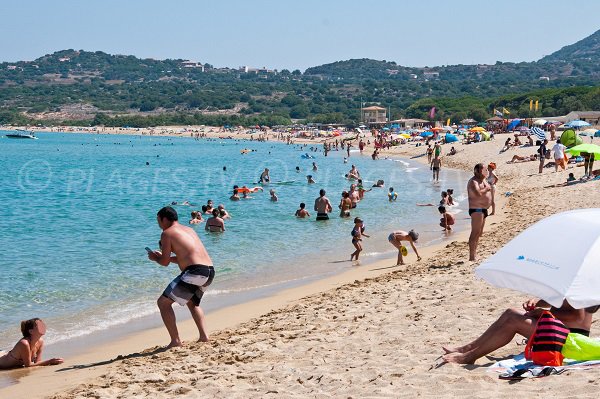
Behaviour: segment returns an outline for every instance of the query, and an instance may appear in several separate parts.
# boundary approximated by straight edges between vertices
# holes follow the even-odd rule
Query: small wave
[[[414,171],[419,169],[418,167],[414,167],[412,168],[407,168],[406,171],[407,173],[411,173],[414,172]]]

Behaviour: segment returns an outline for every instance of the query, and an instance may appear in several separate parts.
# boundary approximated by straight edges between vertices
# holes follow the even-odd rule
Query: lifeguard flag
[[[501,112],[496,109],[494,109],[493,112],[495,116],[501,117],[504,115]]]
[[[507,109],[503,107],[503,113],[506,114],[510,114],[510,111]]]
[[[536,100],[535,103],[535,111],[538,111],[539,101],[540,100]]]
[[[532,111],[533,107],[533,100],[530,100],[529,110]]]
[[[435,106],[433,107],[432,107],[429,113],[429,118],[433,120],[435,118],[435,114],[436,110]]]

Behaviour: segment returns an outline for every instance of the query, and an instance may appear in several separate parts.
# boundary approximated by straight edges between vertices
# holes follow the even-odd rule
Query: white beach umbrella
[[[534,125],[541,125],[539,126],[546,124],[547,122],[547,120],[543,119],[539,119],[533,122]]]
[[[553,215],[538,222],[524,231],[484,262],[475,270],[475,274],[495,286],[512,289],[539,297],[555,307],[560,307],[565,299],[575,308],[579,309],[600,304],[600,208],[574,210]],[[559,236],[565,237],[560,246],[555,245]]]

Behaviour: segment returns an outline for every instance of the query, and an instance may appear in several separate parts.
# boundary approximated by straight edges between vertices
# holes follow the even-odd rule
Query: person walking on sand
[[[467,188],[469,207],[469,214],[471,218],[471,233],[469,239],[469,261],[475,261],[478,242],[483,232],[485,221],[488,215],[488,209],[491,205],[493,201],[492,194],[492,189],[487,180],[487,170],[482,163],[477,163],[474,168],[474,176],[468,181]]]
[[[41,360],[44,347],[44,342],[43,337],[46,332],[46,325],[40,318],[34,318],[21,322],[21,331],[23,336],[11,350],[0,357],[0,370],[25,367],[58,365],[65,361],[61,358],[53,358],[45,361]]]
[[[326,192],[323,188],[320,191],[320,196],[315,200],[314,209],[317,213],[316,219],[317,221],[328,220],[329,218],[328,213],[331,213],[333,208],[328,198],[325,196]]]
[[[496,188],[495,190],[496,185],[499,180],[498,177],[495,172],[496,168],[496,163],[492,162],[488,164],[488,173],[487,180],[489,184],[492,189],[492,199],[491,208],[492,208],[491,212],[489,216],[495,215],[495,194]]]
[[[545,163],[546,155],[548,140],[544,139],[540,145],[537,151],[539,159],[539,174],[543,173],[544,163]]]
[[[433,176],[432,179],[437,182],[439,182],[439,174],[442,164],[441,158],[440,158],[436,156],[436,157],[431,161],[430,168],[433,172]]]
[[[433,154],[433,149],[430,144],[429,146],[428,144],[427,153],[426,151],[427,155],[428,163],[430,163],[431,165]]]
[[[552,151],[554,156],[555,164],[555,172],[559,172],[558,171],[559,164],[563,171],[566,167],[565,154],[566,145],[561,144],[560,138],[556,140],[556,144],[553,146]]]
[[[148,251],[148,258],[162,266],[167,266],[171,263],[177,263],[181,272],[167,287],[157,301],[161,316],[171,340],[166,349],[182,345],[177,328],[175,314],[172,306],[175,302],[181,305],[187,305],[198,330],[199,334],[199,341],[206,343],[209,339],[205,324],[205,317],[200,305],[201,300],[206,289],[213,281],[215,274],[213,263],[199,237],[193,229],[179,224],[177,212],[172,207],[165,207],[157,212],[157,220],[159,227],[163,230],[160,241],[161,251]]]
[[[362,236],[371,237],[364,233],[365,229],[364,222],[358,217],[354,219],[354,227],[351,233],[352,239],[352,243],[356,249],[351,255],[350,261],[352,261],[354,257],[358,262],[360,253],[362,250]]]
[[[412,230],[408,232],[400,230],[389,234],[388,240],[392,245],[398,249],[397,266],[404,265],[403,256],[406,256],[408,253],[407,249],[402,245],[402,241],[408,241],[417,256],[417,261],[421,261],[421,258],[414,243],[418,240],[419,234]]]

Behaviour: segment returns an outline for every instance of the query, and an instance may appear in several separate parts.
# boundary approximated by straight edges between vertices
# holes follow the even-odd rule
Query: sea
[[[440,229],[437,205],[441,191],[452,187],[458,205],[450,210],[457,215],[457,229],[466,228],[466,172],[442,168],[440,183],[432,184],[430,168],[416,160],[403,158],[372,160],[369,153],[352,152],[345,163],[346,152],[333,150],[326,158],[321,149],[281,143],[223,139],[66,133],[37,133],[39,140],[9,139],[0,130],[0,246],[4,254],[0,263],[0,349],[10,349],[20,337],[19,321],[35,317],[43,318],[48,326],[46,341],[49,345],[93,338],[95,334],[129,326],[147,317],[160,326],[156,300],[179,271],[175,264],[165,268],[147,259],[145,246],[157,249],[161,231],[156,221],[156,212],[165,205],[188,202],[193,205],[175,205],[182,223],[188,225],[191,213],[209,200],[225,206],[231,216],[224,233],[207,233],[203,224],[193,225],[215,263],[216,277],[202,304],[209,311],[329,276],[387,257],[395,259],[396,251],[385,238],[392,231],[414,229],[420,233],[419,247],[450,239]],[[343,176],[356,164],[367,190],[380,178],[386,186],[368,191],[348,220],[337,216],[341,192],[352,184]],[[254,187],[265,167],[270,169],[271,183],[250,198],[235,202],[229,200],[234,185]],[[364,238],[360,264],[350,262],[353,217],[362,217],[369,238]],[[313,203],[322,187],[335,207],[329,222],[314,221]],[[302,201],[312,217],[300,220],[293,216]],[[390,186],[400,195],[395,203],[388,201],[387,191]],[[275,189],[279,201],[271,202],[268,190]],[[306,175],[312,175],[316,183],[308,185]],[[319,170],[311,169],[314,161]],[[409,261],[415,255],[409,250]],[[430,203],[436,206],[415,206]]]

